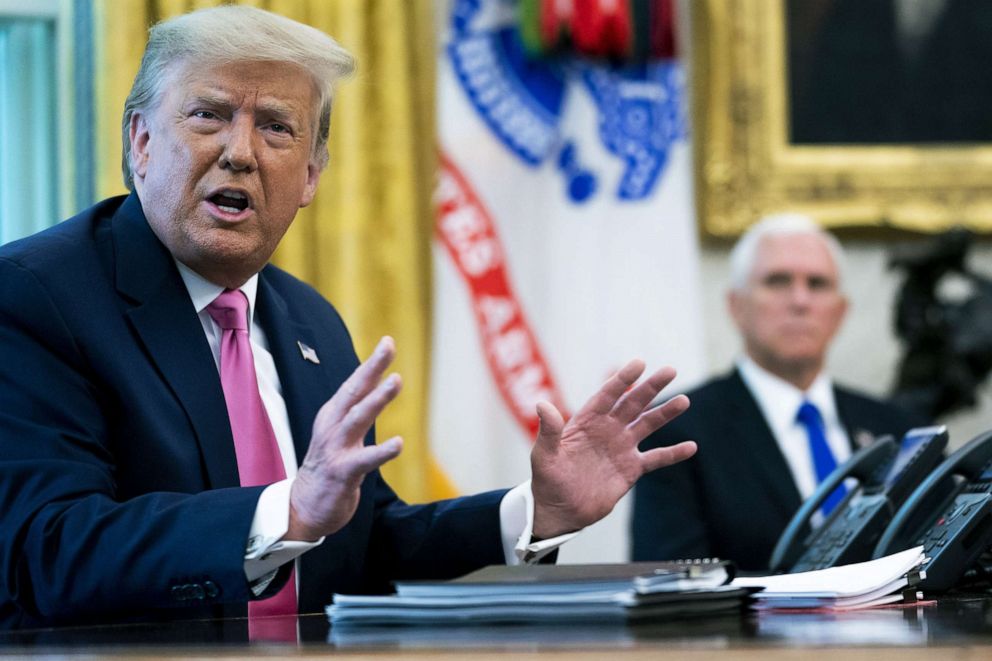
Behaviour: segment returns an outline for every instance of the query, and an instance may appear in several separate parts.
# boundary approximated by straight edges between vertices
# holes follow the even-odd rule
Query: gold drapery
[[[382,335],[394,336],[399,351],[394,369],[403,376],[404,390],[376,422],[379,439],[402,435],[406,444],[400,458],[384,467],[383,474],[402,497],[415,501],[451,496],[455,492],[431,458],[426,436],[430,337],[430,285],[432,216],[431,195],[435,173],[433,0],[254,0],[243,2],[307,23],[332,35],[359,59],[357,76],[343,84],[335,99],[329,148],[330,164],[322,177],[314,204],[302,210],[274,256],[274,262],[315,287],[337,307],[348,325],[360,356],[367,356]],[[95,9],[97,56],[97,190],[100,198],[125,192],[120,175],[121,147],[120,120],[124,103],[140,61],[150,24],[198,8],[223,4],[216,0],[96,0]]]

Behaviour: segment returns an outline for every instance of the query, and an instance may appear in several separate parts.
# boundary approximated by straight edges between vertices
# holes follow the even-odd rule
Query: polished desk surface
[[[374,658],[513,659],[543,658],[598,659],[620,656],[626,659],[729,659],[733,660],[839,658],[878,661],[889,659],[992,660],[992,595],[958,595],[920,604],[840,613],[756,613],[638,625],[596,625],[461,627],[330,627],[323,614],[299,617],[300,643],[249,643],[246,620],[217,620],[0,632],[0,656],[45,656],[61,658],[148,658],[159,659],[240,658],[249,656]]]

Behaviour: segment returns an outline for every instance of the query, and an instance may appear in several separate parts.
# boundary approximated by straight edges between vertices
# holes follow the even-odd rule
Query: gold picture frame
[[[694,0],[688,3],[691,10],[691,76],[696,168],[697,204],[703,236],[733,238],[764,214],[787,210],[807,213],[829,227],[886,227],[932,234],[959,224],[979,232],[992,232],[992,144],[974,143],[933,146],[903,144],[802,146],[788,143],[785,0]]]

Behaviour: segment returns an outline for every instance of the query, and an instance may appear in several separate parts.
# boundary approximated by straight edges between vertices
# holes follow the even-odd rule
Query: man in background
[[[740,239],[730,255],[731,281],[727,299],[729,312],[743,340],[744,354],[730,373],[714,379],[689,393],[693,406],[688,413],[647,439],[641,448],[666,447],[688,437],[698,442],[698,455],[678,467],[642,478],[636,487],[632,523],[632,555],[635,560],[718,557],[735,561],[742,570],[765,570],[776,541],[803,500],[812,494],[819,481],[858,447],[871,443],[878,434],[900,435],[924,421],[893,406],[834,384],[824,368],[828,349],[845,315],[847,302],[841,288],[842,251],[838,242],[806,216],[783,214],[765,218],[750,228]],[[829,509],[842,494],[834,493],[823,508]]]
[[[695,452],[692,443],[640,453],[638,442],[689,406],[683,395],[654,410],[649,403],[675,376],[667,367],[640,380],[644,363],[630,361],[567,421],[549,402],[537,404],[540,428],[531,457],[532,480],[513,489],[423,505],[404,504],[381,478],[378,467],[400,454],[401,438],[375,443],[373,421],[401,390],[399,375],[386,375],[396,348],[387,337],[361,365],[337,311],[314,290],[267,262],[300,208],[312,202],[326,157],[334,84],[353,70],[353,59],[332,38],[310,27],[251,7],[222,6],[189,14],[155,25],[123,114],[124,176],[130,195],[104,201],[50,230],[0,248],[0,627],[28,627],[90,622],[248,615],[249,623],[323,609],[334,593],[386,592],[393,580],[451,578],[488,564],[539,561],[578,530],[605,516],[642,473],[682,460]]]

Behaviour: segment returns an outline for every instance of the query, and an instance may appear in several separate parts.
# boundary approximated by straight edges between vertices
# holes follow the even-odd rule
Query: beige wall
[[[831,372],[837,381],[873,394],[884,395],[893,382],[901,349],[893,330],[893,311],[896,292],[899,285],[899,272],[889,271],[886,266],[892,243],[851,239],[842,241],[848,258],[844,285],[850,300],[848,318],[833,346],[829,359]],[[731,365],[740,348],[738,337],[726,313],[724,291],[728,276],[727,258],[730,247],[705,245],[701,252],[707,358],[711,372],[725,371]],[[977,434],[992,428],[992,387],[986,382],[981,389],[979,407],[939,421],[949,426],[951,447],[958,447]],[[977,245],[972,248],[968,261],[974,270],[992,275],[992,245]]]

